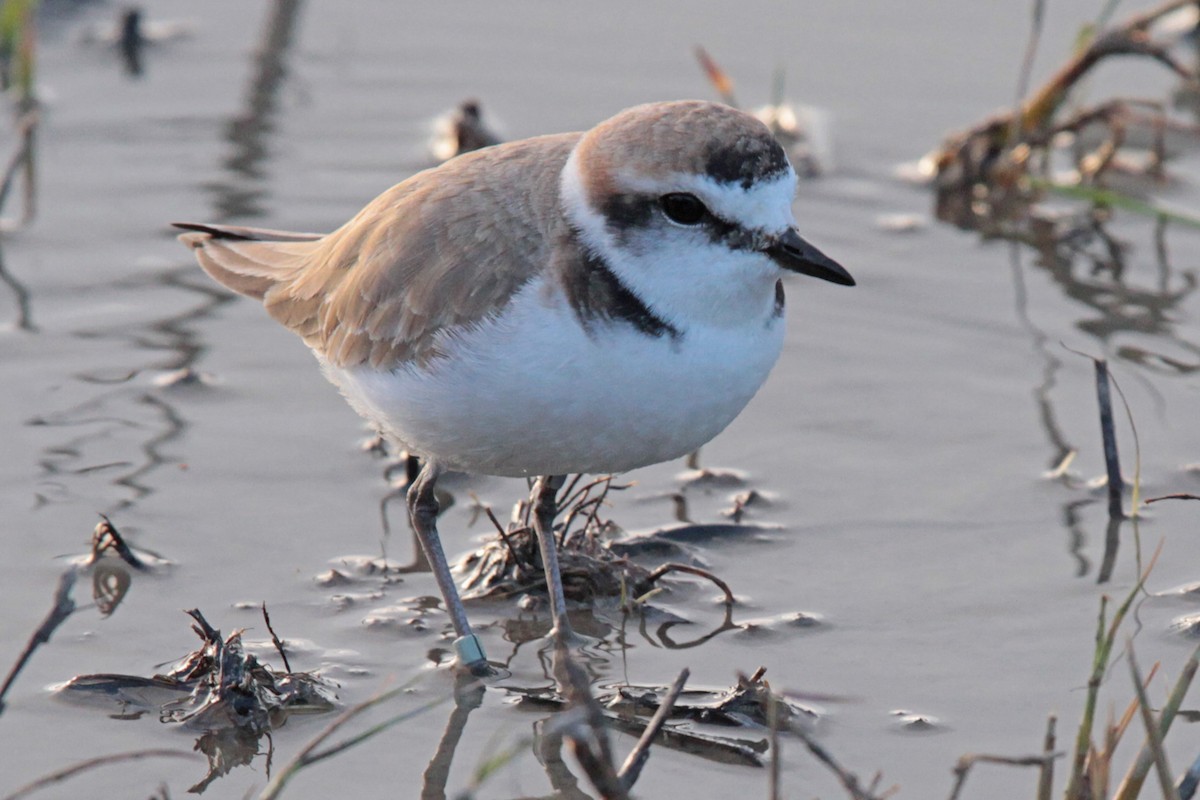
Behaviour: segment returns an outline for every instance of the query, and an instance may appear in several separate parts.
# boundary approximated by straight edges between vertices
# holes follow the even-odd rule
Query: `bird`
[[[324,235],[215,224],[174,223],[206,273],[233,292],[261,301],[268,315],[301,337],[352,407],[387,438],[423,462],[406,495],[409,519],[427,557],[454,629],[455,667],[481,675],[489,669],[482,643],[471,628],[438,535],[435,483],[446,470],[531,479],[534,519],[553,617],[552,636],[570,637],[553,528],[557,493],[569,473],[618,473],[684,456],[711,440],[741,412],[764,382],[781,352],[785,325],[784,275],[796,273],[847,286],[856,285],[848,271],[801,236],[792,212],[797,176],[784,150],[761,121],[730,106],[699,100],[649,102],[622,111],[586,131],[539,136],[475,150],[412,176],[380,194],[340,228]]]
[[[484,120],[479,100],[469,99],[464,101],[454,110],[438,118],[435,122],[434,134],[430,144],[432,155],[440,162],[464,153],[501,143],[502,139],[488,127]]]

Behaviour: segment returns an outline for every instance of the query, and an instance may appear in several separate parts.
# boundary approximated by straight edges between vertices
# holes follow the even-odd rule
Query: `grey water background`
[[[1068,445],[1081,481],[1104,473],[1090,365],[1059,344],[1109,357],[1139,425],[1144,495],[1196,490],[1199,321],[1194,284],[1200,238],[1179,226],[1167,230],[1169,270],[1158,267],[1148,221],[1122,218],[1117,232],[1134,244],[1121,286],[1087,268],[1048,270],[1033,253],[932,223],[900,235],[878,224],[886,214],[929,215],[931,197],[894,177],[895,167],[1012,100],[1028,27],[1026,3],[931,2],[499,4],[301,3],[281,57],[262,56],[271,3],[148,3],[149,18],[195,20],[194,36],[147,49],[142,76],[127,77],[115,52],[78,43],[80,28],[116,17],[115,4],[46,2],[40,22],[39,84],[46,103],[39,142],[40,208],[35,225],[2,241],[5,267],[26,287],[33,330],[19,330],[14,298],[0,294],[0,507],[6,557],[0,560],[0,662],[10,664],[43,617],[66,559],[84,552],[98,512],[174,566],[137,580],[114,615],[81,609],[31,659],[0,718],[0,793],[78,759],[156,745],[190,749],[195,735],[147,717],[131,722],[54,698],[46,688],[81,673],[149,674],[195,645],[180,608],[200,607],[215,626],[266,638],[256,604],[266,601],[279,634],[298,643],[292,666],[328,671],[346,705],[423,672],[412,705],[449,691],[449,675],[428,667],[442,619],[411,610],[436,589],[426,574],[339,602],[313,580],[340,556],[380,551],[381,464],[358,449],[365,432],[298,342],[248,301],[230,299],[210,285],[166,227],[171,220],[225,221],[298,230],[331,230],[387,186],[428,165],[429,119],[467,97],[477,97],[509,138],[585,128],[635,102],[712,95],[691,53],[700,42],[733,74],[743,103],[766,102],[774,67],[786,69],[788,97],[832,112],[837,164],[831,175],[802,184],[795,209],[803,234],[850,269],[861,285],[849,291],[807,280],[789,283],[788,342],[777,370],[746,412],[701,454],[706,466],[737,470],[772,501],[750,517],[777,530],[703,546],[703,558],[739,595],[734,629],[682,650],[630,629],[601,670],[600,683],[666,684],[686,665],[695,685],[718,688],[764,664],[773,688],[845,697],[827,704],[818,737],[850,769],[900,785],[900,797],[941,796],[957,757],[969,751],[1020,755],[1038,751],[1047,713],[1059,713],[1061,743],[1069,743],[1083,701],[1100,595],[1123,596],[1136,579],[1134,524],[1123,523],[1109,582],[1098,584],[1108,520],[1100,493],[1042,477]],[[417,797],[450,711],[446,705],[300,775],[288,796]],[[765,796],[766,773],[657,748],[637,788],[640,796]],[[1165,502],[1137,525],[1144,557],[1164,542],[1149,588],[1155,594],[1200,579],[1196,507]],[[515,708],[505,692],[491,689],[470,717],[450,767],[448,795],[462,789],[485,755],[528,734],[538,715]],[[178,797],[206,773],[202,760],[103,768],[41,796],[145,796],[163,782]],[[1196,643],[1171,627],[1197,606],[1168,594],[1138,604],[1136,645],[1143,667],[1158,659],[1171,680]],[[671,524],[682,463],[633,472],[635,487],[615,496],[611,516],[632,532]],[[449,485],[459,500],[440,523],[448,550],[461,554],[489,531],[470,511],[470,491],[503,515],[525,490],[521,482],[462,477]],[[512,656],[512,685],[545,685],[536,643],[510,645],[512,604],[472,610],[492,657]],[[1051,1],[1034,80],[1048,76],[1098,2]],[[785,739],[783,781],[787,796],[839,796],[840,789],[795,741]],[[543,796],[551,791],[544,771],[528,751],[486,785],[482,797]],[[668,608],[693,624],[674,628],[673,642],[722,626],[715,593],[701,586]],[[1160,69],[1118,63],[1091,82],[1094,96],[1169,86]],[[970,798],[1031,796],[1033,772],[982,768],[966,789]],[[328,719],[295,717],[272,737],[274,766],[288,760]],[[262,756],[212,785],[210,796],[239,796],[267,781]],[[734,489],[689,490],[692,518],[720,522]],[[1194,155],[1178,169],[1170,200],[1200,209]],[[163,385],[162,376],[188,365],[214,376],[212,385]],[[1178,769],[1195,757],[1196,731],[1184,724],[1171,753]],[[388,556],[412,558],[397,505]],[[1131,696],[1123,662],[1109,677],[1117,712]],[[904,730],[896,709],[937,718],[930,731]],[[1133,442],[1120,426],[1126,471],[1132,473]],[[798,611],[820,616],[814,628],[790,624]]]

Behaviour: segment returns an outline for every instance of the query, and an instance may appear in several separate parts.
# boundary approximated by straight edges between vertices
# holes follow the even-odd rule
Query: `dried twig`
[[[626,790],[631,790],[650,754],[650,747],[672,712],[675,704],[690,674],[688,669],[684,668],[661,702],[656,712],[618,772],[618,776]]]
[[[1054,759],[1050,757],[1055,752],[1056,738],[1056,716],[1052,714],[1048,717],[1046,733],[1043,744],[1043,754],[1045,758],[1040,771],[1038,785],[1037,800],[1050,800],[1053,787]]]
[[[712,573],[699,567],[677,563],[668,563],[656,568],[647,578],[639,582],[636,593],[640,596],[649,591],[657,581],[667,574],[674,572],[682,572],[699,576],[708,579],[720,588],[725,595],[725,602],[731,606],[735,604],[735,598],[727,583]]]
[[[805,731],[797,727],[792,727],[788,729],[800,738],[810,753],[835,774],[849,795],[854,800],[882,800],[894,791],[894,787],[879,794],[876,790],[879,779],[878,774],[869,786],[863,788],[855,774],[844,769],[831,754]]]
[[[279,797],[288,781],[300,770],[352,747],[379,733],[453,699],[453,694],[437,697],[415,708],[387,719],[350,738],[322,750],[317,749],[347,723],[368,710],[407,692],[415,682],[415,678],[401,686],[383,691],[348,709],[331,722],[326,728],[303,747],[275,776],[259,796],[257,800],[274,800]]]
[[[1162,710],[1158,724],[1158,732],[1160,740],[1165,737],[1180,708],[1184,697],[1200,665],[1200,648],[1196,649],[1186,663],[1169,696]],[[1139,794],[1146,776],[1155,759],[1149,741],[1142,748],[1113,796],[1114,800],[1134,800]]]
[[[281,657],[285,671],[291,675],[292,671],[282,641],[277,635],[273,628],[265,601],[262,604],[261,609],[266,626],[271,636],[273,644]]]
[[[613,759],[603,710],[591,694],[587,674],[571,659],[566,645],[561,640],[556,643],[555,658],[555,673],[571,706],[570,710],[561,714],[555,721],[555,726],[571,744],[574,753],[589,780],[605,800],[628,800],[628,789],[613,765]]]
[[[59,783],[88,770],[113,764],[150,758],[175,758],[194,759],[195,755],[189,751],[168,749],[145,749],[101,756],[81,761],[38,779],[5,796],[2,800],[19,800],[53,784]]]
[[[76,607],[71,595],[76,576],[76,569],[70,568],[61,575],[55,594],[53,607],[33,634],[0,688],[0,714],[4,709],[4,698],[20,672],[39,646],[48,642],[56,629],[74,612]]]
[[[1164,500],[1172,499],[1191,500],[1200,500],[1200,496],[1188,493],[1173,493],[1152,498],[1148,498],[1143,502],[1147,505]]]
[[[1019,85],[1020,95],[1015,108],[990,116],[967,130],[953,134],[923,162],[935,175],[937,217],[988,234],[1023,239],[1036,233],[1040,215],[1034,207],[1046,191],[1072,194],[1089,201],[1093,208],[1120,206],[1161,218],[1190,219],[1155,204],[1143,203],[1121,193],[1101,189],[1098,185],[1117,160],[1131,107],[1146,104],[1144,100],[1115,100],[1070,114],[1066,104],[1073,91],[1098,64],[1119,56],[1132,56],[1157,61],[1188,82],[1195,81],[1194,73],[1172,55],[1168,44],[1152,39],[1151,25],[1171,12],[1194,4],[1196,0],[1173,0],[1100,31],[1081,43],[1071,58],[1041,86],[1026,94],[1029,70],[1042,26],[1043,0],[1035,0],[1032,25]],[[1106,140],[1096,149],[1077,148],[1074,159],[1080,183],[1065,184],[1048,178],[1049,166],[1061,133],[1080,135],[1095,122],[1107,130]],[[1153,175],[1161,173],[1161,147],[1157,147],[1146,173]]]
[[[729,76],[711,57],[703,47],[697,46],[695,52],[697,58],[711,83],[724,103],[735,108],[740,108],[733,93],[734,84]],[[698,463],[698,450],[688,456],[688,468],[695,468],[694,462]]]
[[[115,552],[120,559],[133,568],[140,570],[146,570],[147,566],[132,550],[119,532],[106,515],[101,514],[102,521],[97,524],[93,532],[90,562],[94,563],[105,552],[111,550]]]
[[[1147,745],[1150,749],[1163,793],[1166,800],[1170,800],[1174,794],[1174,784],[1163,746],[1160,725],[1155,720],[1136,660],[1132,638],[1127,640],[1128,663],[1139,703],[1139,708],[1147,737]]]
[[[967,777],[972,767],[978,763],[987,763],[1012,766],[1035,766],[1044,769],[1046,764],[1056,758],[1060,757],[1063,753],[1043,753],[1021,757],[1013,757],[984,754],[968,754],[960,757],[954,769],[956,780],[950,795],[950,800],[957,800]]]
[[[20,173],[24,172],[24,207],[20,216],[11,222],[0,217],[0,229],[13,229],[21,227],[31,222],[35,215],[36,201],[35,158],[35,137],[39,119],[39,113],[35,105],[24,112],[18,119],[15,127],[20,143],[6,167],[0,181],[0,211],[2,211],[10,191]]]
[[[767,717],[770,746],[770,755],[768,789],[768,800],[782,800],[780,796],[782,756],[780,746],[778,710],[778,699],[771,693],[768,697]]]
[[[1045,9],[1045,0],[1034,0],[1032,7],[1030,32],[1022,62],[1017,88],[1015,111],[1013,115],[1013,128],[1009,134],[1014,140],[1019,134],[1019,130],[1015,127],[1019,124],[1021,104],[1028,93],[1034,61],[1044,25]]]
[[[1124,482],[1121,472],[1112,411],[1110,383],[1121,398],[1133,438],[1135,450],[1135,468],[1132,492],[1131,515],[1137,517],[1141,477],[1141,464],[1140,441],[1131,409],[1119,385],[1109,372],[1106,359],[1096,357],[1063,345],[1064,349],[1093,361],[1103,446],[1105,457],[1110,519],[1119,520],[1125,517],[1122,505]]]
[[[1099,358],[1093,359],[1095,374],[1097,398],[1100,411],[1100,421],[1107,476],[1108,508],[1110,518],[1121,518],[1124,514],[1122,506],[1124,483],[1121,472],[1111,404],[1109,377],[1106,360]]]
[[[484,504],[483,509],[485,514],[493,525],[514,562],[516,570],[520,573],[525,567],[522,560],[515,549],[506,529],[504,528],[496,517],[490,506]]]

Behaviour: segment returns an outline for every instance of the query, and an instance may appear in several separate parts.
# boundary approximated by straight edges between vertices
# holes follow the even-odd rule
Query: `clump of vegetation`
[[[95,674],[76,676],[59,688],[59,693],[77,700],[101,700],[117,705],[125,716],[155,715],[163,723],[179,723],[202,733],[195,747],[206,755],[210,766],[206,777],[191,790],[198,793],[237,766],[250,763],[259,753],[259,740],[284,724],[290,714],[330,712],[336,705],[333,685],[316,673],[291,671],[283,643],[275,634],[264,606],[263,615],[285,669],[275,670],[246,651],[242,629],[225,636],[211,626],[198,609],[187,611],[194,621],[192,629],[202,641],[199,647],[164,672],[147,678],[135,675]]]
[[[1177,75],[1185,90],[1180,96],[1196,96],[1197,70],[1184,64],[1173,50],[1184,38],[1173,32],[1159,33],[1175,15],[1196,13],[1196,0],[1172,0],[1114,26],[1104,27],[1106,18],[1082,31],[1075,53],[1045,84],[1030,92],[1023,91],[1016,106],[950,136],[921,162],[921,173],[931,180],[936,193],[936,212],[938,219],[991,236],[1024,239],[1050,235],[1061,241],[1091,234],[1114,207],[1200,227],[1200,217],[1166,208],[1143,196],[1141,189],[1129,191],[1122,185],[1149,186],[1164,181],[1169,140],[1185,140],[1193,146],[1200,144],[1200,127],[1171,116],[1161,100],[1142,98],[1112,98],[1085,105],[1075,104],[1076,90],[1097,65],[1121,56],[1154,61]],[[1083,215],[1065,217],[1042,202],[1052,195],[1086,201],[1089,207]],[[1040,29],[1043,2],[1036,2],[1033,34],[1024,69],[1027,76]]]
[[[629,609],[654,589],[659,580],[673,572],[693,574],[710,580],[722,590],[729,605],[733,605],[734,597],[726,582],[706,570],[688,564],[666,563],[652,570],[634,562],[611,544],[623,531],[619,526],[602,514],[609,492],[627,489],[627,485],[613,485],[613,476],[603,476],[587,482],[577,474],[562,492],[554,522],[565,598],[589,605],[605,599],[619,599],[622,607]],[[508,525],[502,525],[489,507],[481,507],[496,529],[497,536],[459,561],[458,569],[465,574],[462,584],[465,599],[506,598],[532,591],[544,591],[545,578],[531,515],[533,503],[522,501],[516,505]]]

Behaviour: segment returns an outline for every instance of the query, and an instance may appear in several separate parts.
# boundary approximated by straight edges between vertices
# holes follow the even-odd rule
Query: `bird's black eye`
[[[686,225],[695,225],[702,221],[708,212],[704,204],[695,196],[689,193],[670,193],[660,197],[660,203],[664,212],[669,219],[679,224]]]

